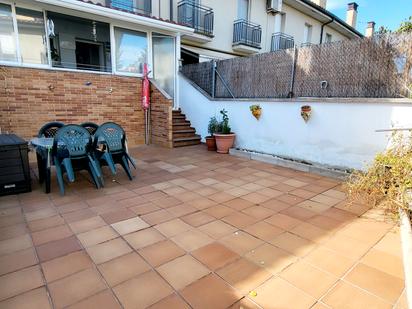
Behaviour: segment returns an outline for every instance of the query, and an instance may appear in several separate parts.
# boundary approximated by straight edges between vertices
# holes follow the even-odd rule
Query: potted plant
[[[376,156],[373,162],[365,172],[353,172],[345,184],[349,197],[351,201],[361,200],[361,201],[384,210],[386,214],[390,215],[398,220],[400,224],[400,229],[405,279],[406,292],[409,305],[412,305],[412,278],[410,274],[412,271],[412,241],[411,220],[412,194],[412,131],[406,136],[394,130],[389,148]]]
[[[258,121],[261,116],[262,110],[263,109],[259,106],[261,105],[251,105],[249,108],[252,113],[252,114]]]
[[[311,106],[307,105],[305,105],[301,107],[301,115],[305,122],[308,122],[309,118],[310,120],[312,109],[311,111]]]
[[[216,140],[217,152],[220,153],[226,154],[230,151],[228,150],[233,147],[235,136],[235,134],[231,132],[231,129],[229,125],[229,118],[225,109],[224,109],[219,112],[222,116],[222,120],[219,126],[219,128],[218,132],[214,133],[215,138]]]
[[[217,131],[219,126],[219,122],[217,121],[216,117],[211,117],[209,121],[208,128],[208,132],[210,135],[205,138],[208,151],[216,151],[216,143],[215,138],[213,134]]]

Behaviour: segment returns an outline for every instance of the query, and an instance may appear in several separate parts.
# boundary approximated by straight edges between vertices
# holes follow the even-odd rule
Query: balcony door
[[[238,19],[246,20],[246,22],[249,18],[249,0],[238,0]]]
[[[153,75],[155,80],[161,88],[169,94],[174,99],[175,81],[175,70],[176,66],[175,45],[175,38],[173,37],[157,33],[152,33],[153,57]]]

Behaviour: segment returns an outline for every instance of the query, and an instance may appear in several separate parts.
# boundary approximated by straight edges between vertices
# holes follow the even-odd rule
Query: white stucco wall
[[[184,77],[180,77],[180,107],[198,133],[204,138],[207,134],[207,125],[210,117],[215,116],[220,117],[219,111],[224,108],[229,112],[231,130],[237,134],[235,146],[240,148],[313,162],[318,164],[342,168],[351,168],[362,169],[366,163],[371,162],[375,154],[385,149],[387,145],[390,133],[379,133],[375,130],[395,127],[412,127],[412,103],[376,102],[365,103],[353,101],[353,103],[343,102],[336,98],[336,102],[321,100],[308,103],[301,100],[260,102],[246,101],[211,101],[194,87]],[[300,107],[304,105],[310,105],[312,109],[312,116],[308,123],[304,122],[300,115]],[[260,104],[263,110],[262,116],[258,122],[251,114],[248,107],[253,104]]]

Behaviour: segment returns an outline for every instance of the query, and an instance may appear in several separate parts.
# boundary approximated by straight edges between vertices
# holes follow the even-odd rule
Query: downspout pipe
[[[175,1],[171,0],[170,1],[169,7],[170,11],[170,16],[169,20],[172,21],[173,21],[173,2]]]
[[[322,24],[321,27],[320,39],[320,43],[321,45],[323,41],[323,37],[324,27],[329,24],[335,21],[335,20],[333,17],[331,20],[327,22]]]

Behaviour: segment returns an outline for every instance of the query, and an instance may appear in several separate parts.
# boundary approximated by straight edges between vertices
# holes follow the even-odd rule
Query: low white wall
[[[387,129],[393,127],[412,127],[412,101],[400,102],[396,103],[392,100],[364,103],[368,100],[355,100],[350,103],[347,99],[335,102],[321,99],[317,102],[312,100],[254,101],[210,100],[194,87],[188,80],[180,75],[180,106],[202,139],[208,135],[207,126],[210,117],[216,116],[220,119],[219,111],[224,108],[228,111],[232,131],[237,134],[235,146],[239,148],[302,160],[332,167],[361,169],[372,160],[376,153],[387,148],[389,133],[374,132],[379,129]],[[312,116],[308,123],[304,122],[300,114],[300,107],[309,104],[312,108]],[[251,104],[259,104],[262,108],[262,116],[258,122],[248,109]]]

